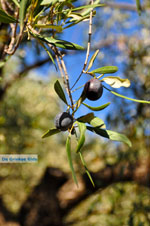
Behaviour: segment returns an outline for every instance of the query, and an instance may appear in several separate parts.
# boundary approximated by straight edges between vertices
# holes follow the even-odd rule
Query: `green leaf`
[[[94,114],[93,113],[89,113],[85,115],[78,118],[77,117],[77,121],[84,123],[88,123],[90,121],[94,118]]]
[[[83,146],[85,141],[85,135],[86,127],[85,123],[79,122],[77,121],[78,126],[79,128],[80,136],[78,142],[77,149],[76,147],[76,152],[79,152]]]
[[[60,132],[60,130],[55,128],[51,129],[49,129],[46,133],[42,135],[42,138],[45,138],[56,134]]]
[[[91,58],[88,66],[87,71],[89,71],[93,64],[99,52],[99,50],[96,50],[92,57]]]
[[[95,185],[89,171],[87,167],[84,159],[81,152],[79,152],[81,161],[89,178],[93,186],[94,188],[95,186]]]
[[[41,5],[47,5],[52,3],[52,5],[56,3],[58,0],[43,0],[41,3]]]
[[[16,21],[16,19],[15,18],[11,16],[6,13],[5,14],[5,10],[4,12],[1,8],[0,11],[0,22],[5,23],[15,23]]]
[[[74,169],[72,161],[71,152],[71,146],[70,142],[71,144],[71,140],[70,136],[68,136],[66,142],[66,147],[67,155],[70,167],[74,181],[78,187],[78,184]]]
[[[62,32],[63,29],[62,26],[53,25],[49,24],[35,24],[35,27],[40,28],[45,28],[48,29],[46,28],[57,30],[55,31]]]
[[[141,15],[141,13],[142,9],[140,0],[136,0],[136,5],[139,16]]]
[[[90,73],[94,73],[105,74],[114,73],[118,71],[118,67],[116,66],[106,66],[104,67],[98,68],[90,72]]]
[[[104,109],[110,105],[110,102],[109,102],[105,104],[97,107],[93,107],[88,105],[84,103],[82,103],[82,104],[91,110],[96,111],[100,111]]]
[[[75,50],[83,50],[85,49],[81,46],[77,44],[73,43],[63,40],[55,39],[51,37],[46,37],[39,35],[36,34],[31,32],[31,31],[29,32],[36,38],[38,38],[43,41],[50,44],[64,49]]]
[[[21,31],[23,29],[24,21],[26,13],[28,2],[30,0],[21,0],[20,4],[19,17],[20,21],[20,25]]]
[[[17,0],[12,0],[19,9],[20,7],[20,5]]]
[[[44,40],[49,43],[53,45],[64,49],[75,50],[83,50],[85,49],[81,46],[77,44],[63,40],[56,39],[49,37],[44,37]]]
[[[130,85],[130,80],[126,79],[122,79],[119,77],[117,77],[109,76],[104,78],[100,81],[103,81],[107,83],[109,85],[114,88],[127,87],[131,86]]]
[[[104,88],[113,94],[122,98],[130,100],[136,102],[141,103],[150,104],[150,101],[142,100],[135,99],[127,97],[117,93],[117,92],[112,91],[106,87],[104,87]]]
[[[124,135],[110,130],[106,130],[95,127],[91,127],[87,126],[87,129],[91,131],[91,132],[95,132],[97,134],[101,136],[109,139],[112,140],[126,143],[130,148],[132,145],[129,139]]]
[[[92,9],[93,9],[97,7],[102,7],[106,5],[104,4],[92,4],[90,5],[86,5],[82,6],[72,9],[72,11],[76,11],[89,8]]]
[[[88,123],[94,127],[102,128],[106,128],[105,124],[103,120],[97,117],[95,117],[88,122]]]
[[[59,81],[57,80],[54,85],[54,87],[55,91],[62,101],[67,105],[68,105],[66,98],[66,97],[62,88]]]

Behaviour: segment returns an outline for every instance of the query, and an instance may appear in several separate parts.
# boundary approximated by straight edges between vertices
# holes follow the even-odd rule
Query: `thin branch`
[[[71,86],[71,91],[77,83],[81,77],[87,65],[88,60],[90,51],[91,43],[92,29],[92,22],[93,12],[93,8],[90,13],[89,26],[89,30],[88,35],[89,39],[88,37],[87,51],[85,60],[82,71],[81,72],[79,76],[72,87]],[[93,4],[93,0],[91,0],[91,6]]]
[[[11,23],[10,25],[12,30],[11,40],[9,45],[7,49],[5,49],[5,52],[11,55],[10,53],[13,52],[14,44],[15,46],[16,37],[17,25],[18,27],[18,23],[17,21],[16,24]],[[16,16],[18,22],[19,12],[19,9],[17,9]]]

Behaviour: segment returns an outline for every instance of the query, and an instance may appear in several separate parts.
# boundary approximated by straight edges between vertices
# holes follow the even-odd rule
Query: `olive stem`
[[[79,76],[71,88],[71,90],[72,90],[79,80],[84,72],[87,65],[90,51],[91,43],[92,29],[92,22],[93,12],[93,8],[90,13],[89,25],[88,40],[87,49],[86,56],[82,71],[81,72]],[[94,3],[94,2],[95,1],[91,0],[91,5]]]

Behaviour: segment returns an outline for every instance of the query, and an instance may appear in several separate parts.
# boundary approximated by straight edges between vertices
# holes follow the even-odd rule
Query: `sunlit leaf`
[[[118,71],[118,67],[116,66],[106,66],[104,67],[98,68],[90,72],[90,73],[94,73],[105,74],[114,73]]]
[[[93,186],[94,188],[95,186],[95,185],[90,173],[86,165],[85,161],[81,152],[79,152],[80,158],[82,163],[89,178]]]
[[[82,6],[72,9],[72,11],[76,11],[89,8],[92,9],[93,9],[97,7],[102,7],[106,5],[104,4],[92,4],[90,5],[86,5]]]
[[[41,3],[41,5],[47,5],[53,3],[51,4],[55,4],[58,0],[43,0]]]
[[[42,135],[42,138],[45,138],[56,134],[60,132],[60,130],[55,128],[51,129],[49,129],[46,133]]]
[[[110,102],[109,102],[105,104],[97,107],[93,107],[88,105],[84,103],[82,103],[82,104],[91,110],[96,111],[100,111],[104,109],[110,105]]]
[[[77,44],[63,40],[56,39],[49,37],[45,37],[44,40],[50,43],[51,43],[51,44],[64,49],[75,50],[83,50],[85,49],[81,46]]]
[[[85,123],[79,122],[77,121],[78,126],[79,128],[80,136],[78,142],[77,149],[76,147],[76,152],[79,152],[83,146],[85,141],[85,135],[86,127]]]
[[[103,120],[97,117],[95,117],[89,121],[89,124],[93,126],[93,127],[106,128],[105,124]]]
[[[107,83],[107,84],[114,88],[127,87],[131,86],[130,85],[130,80],[126,79],[124,79],[117,77],[109,76],[104,78],[101,80]]]
[[[20,27],[22,31],[22,29],[24,24],[24,20],[26,15],[26,13],[28,2],[30,0],[21,0],[20,5],[19,15],[20,23]]]
[[[15,18],[11,16],[6,13],[5,14],[5,10],[4,12],[1,8],[0,11],[0,22],[5,23],[12,23],[16,22],[16,19]]]
[[[55,39],[51,37],[47,37],[35,34],[36,33],[32,33],[30,30],[30,32],[34,37],[38,38],[43,41],[50,44],[55,46],[58,47],[65,49],[74,50],[83,50],[85,49],[81,46],[77,44],[63,40]]]
[[[35,24],[35,27],[39,28],[43,28],[48,29],[46,28],[57,30],[58,32],[62,32],[63,29],[62,26],[53,25],[49,24],[51,25],[47,24]]]
[[[87,114],[82,116],[78,118],[77,117],[77,121],[84,123],[88,123],[89,122],[94,118],[94,114],[93,113],[89,113]]]
[[[99,50],[96,50],[92,57],[91,58],[88,66],[87,71],[89,71],[93,64],[99,52]]]
[[[101,136],[109,139],[112,140],[126,143],[130,148],[132,145],[130,140],[123,134],[118,133],[110,130],[106,130],[95,127],[91,127],[87,126],[87,129],[91,131],[91,132],[95,132],[97,134]]]
[[[71,152],[71,140],[70,136],[68,136],[66,142],[66,147],[67,155],[70,167],[72,174],[72,178],[73,176],[74,181],[78,187],[78,184],[74,169],[72,161]]]
[[[66,97],[62,88],[59,81],[57,80],[54,85],[54,87],[55,91],[62,101],[67,105],[68,105],[66,98]]]
[[[106,87],[103,87],[113,94],[122,98],[130,100],[136,102],[141,103],[150,104],[150,101],[144,100],[140,100],[127,97],[118,93],[111,90]]]

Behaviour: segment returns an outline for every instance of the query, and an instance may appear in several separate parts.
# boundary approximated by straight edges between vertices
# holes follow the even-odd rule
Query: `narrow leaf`
[[[114,88],[127,87],[131,86],[130,85],[130,80],[126,79],[122,79],[118,77],[109,76],[104,78],[101,80],[107,83],[107,84]]]
[[[40,28],[42,28],[49,29],[47,28],[57,30],[58,32],[62,32],[63,29],[62,26],[53,25],[49,24],[35,24],[35,27]]]
[[[32,33],[31,31],[29,32],[36,38],[38,38],[43,41],[50,44],[64,49],[75,50],[83,50],[85,49],[81,46],[77,44],[67,41],[63,40],[55,39],[51,37],[47,37],[35,34],[36,33]]]
[[[88,105],[84,103],[82,103],[82,104],[91,110],[96,111],[100,111],[104,109],[110,105],[110,102],[109,102],[105,104],[97,107],[93,107]]]
[[[55,4],[58,0],[43,0],[41,3],[41,5],[47,5],[53,3],[51,4]]]
[[[127,97],[116,92],[112,91],[109,89],[105,87],[103,87],[113,94],[122,98],[130,100],[136,102],[141,103],[150,104],[150,101],[142,100],[135,99]]]
[[[93,113],[89,113],[85,115],[78,118],[77,117],[77,121],[84,123],[88,123],[89,122],[94,118],[94,114]]]
[[[54,85],[54,87],[55,91],[61,100],[67,105],[68,105],[66,98],[66,97],[62,88],[59,81],[57,80]]]
[[[103,120],[97,117],[95,117],[88,122],[88,123],[94,127],[103,128],[105,129],[106,128],[105,124]]]
[[[72,11],[76,11],[89,8],[93,9],[97,7],[102,7],[106,5],[104,4],[93,4],[89,5],[86,5],[82,6],[72,9]]]
[[[24,19],[26,14],[27,6],[29,0],[21,0],[20,5],[19,16],[20,22],[20,26],[21,30],[22,30],[24,23]]]
[[[66,147],[67,155],[70,167],[72,174],[72,178],[73,176],[74,181],[78,187],[78,183],[75,173],[72,161],[71,152],[71,146],[70,142],[71,144],[71,140],[70,136],[68,136],[66,142]]]
[[[75,50],[84,50],[84,49],[83,47],[79,45],[68,41],[56,39],[49,37],[45,37],[44,40],[49,43],[56,46],[64,49]]]
[[[92,57],[91,58],[88,66],[87,71],[89,71],[93,64],[99,52],[99,50],[96,50]]]
[[[49,129],[46,133],[42,135],[42,138],[45,138],[56,134],[60,132],[60,130],[55,128],[51,129]]]
[[[81,161],[89,178],[94,188],[95,186],[95,185],[93,181],[92,177],[87,167],[84,159],[81,152],[79,152]]]
[[[85,135],[86,127],[85,123],[79,122],[77,122],[79,128],[80,136],[78,142],[77,149],[76,147],[76,152],[79,152],[83,146],[85,141]]]
[[[87,129],[91,131],[91,132],[95,132],[97,134],[101,136],[109,139],[112,140],[126,143],[130,148],[132,145],[129,139],[124,135],[110,130],[106,130],[94,127],[91,127],[87,126]]]
[[[90,72],[90,73],[94,73],[105,74],[114,73],[118,71],[118,67],[114,66],[107,66],[99,68],[98,68]]]
[[[1,8],[0,11],[0,22],[5,23],[12,23],[16,22],[16,19],[15,18],[11,16],[6,13],[5,14],[5,10],[4,12]]]

